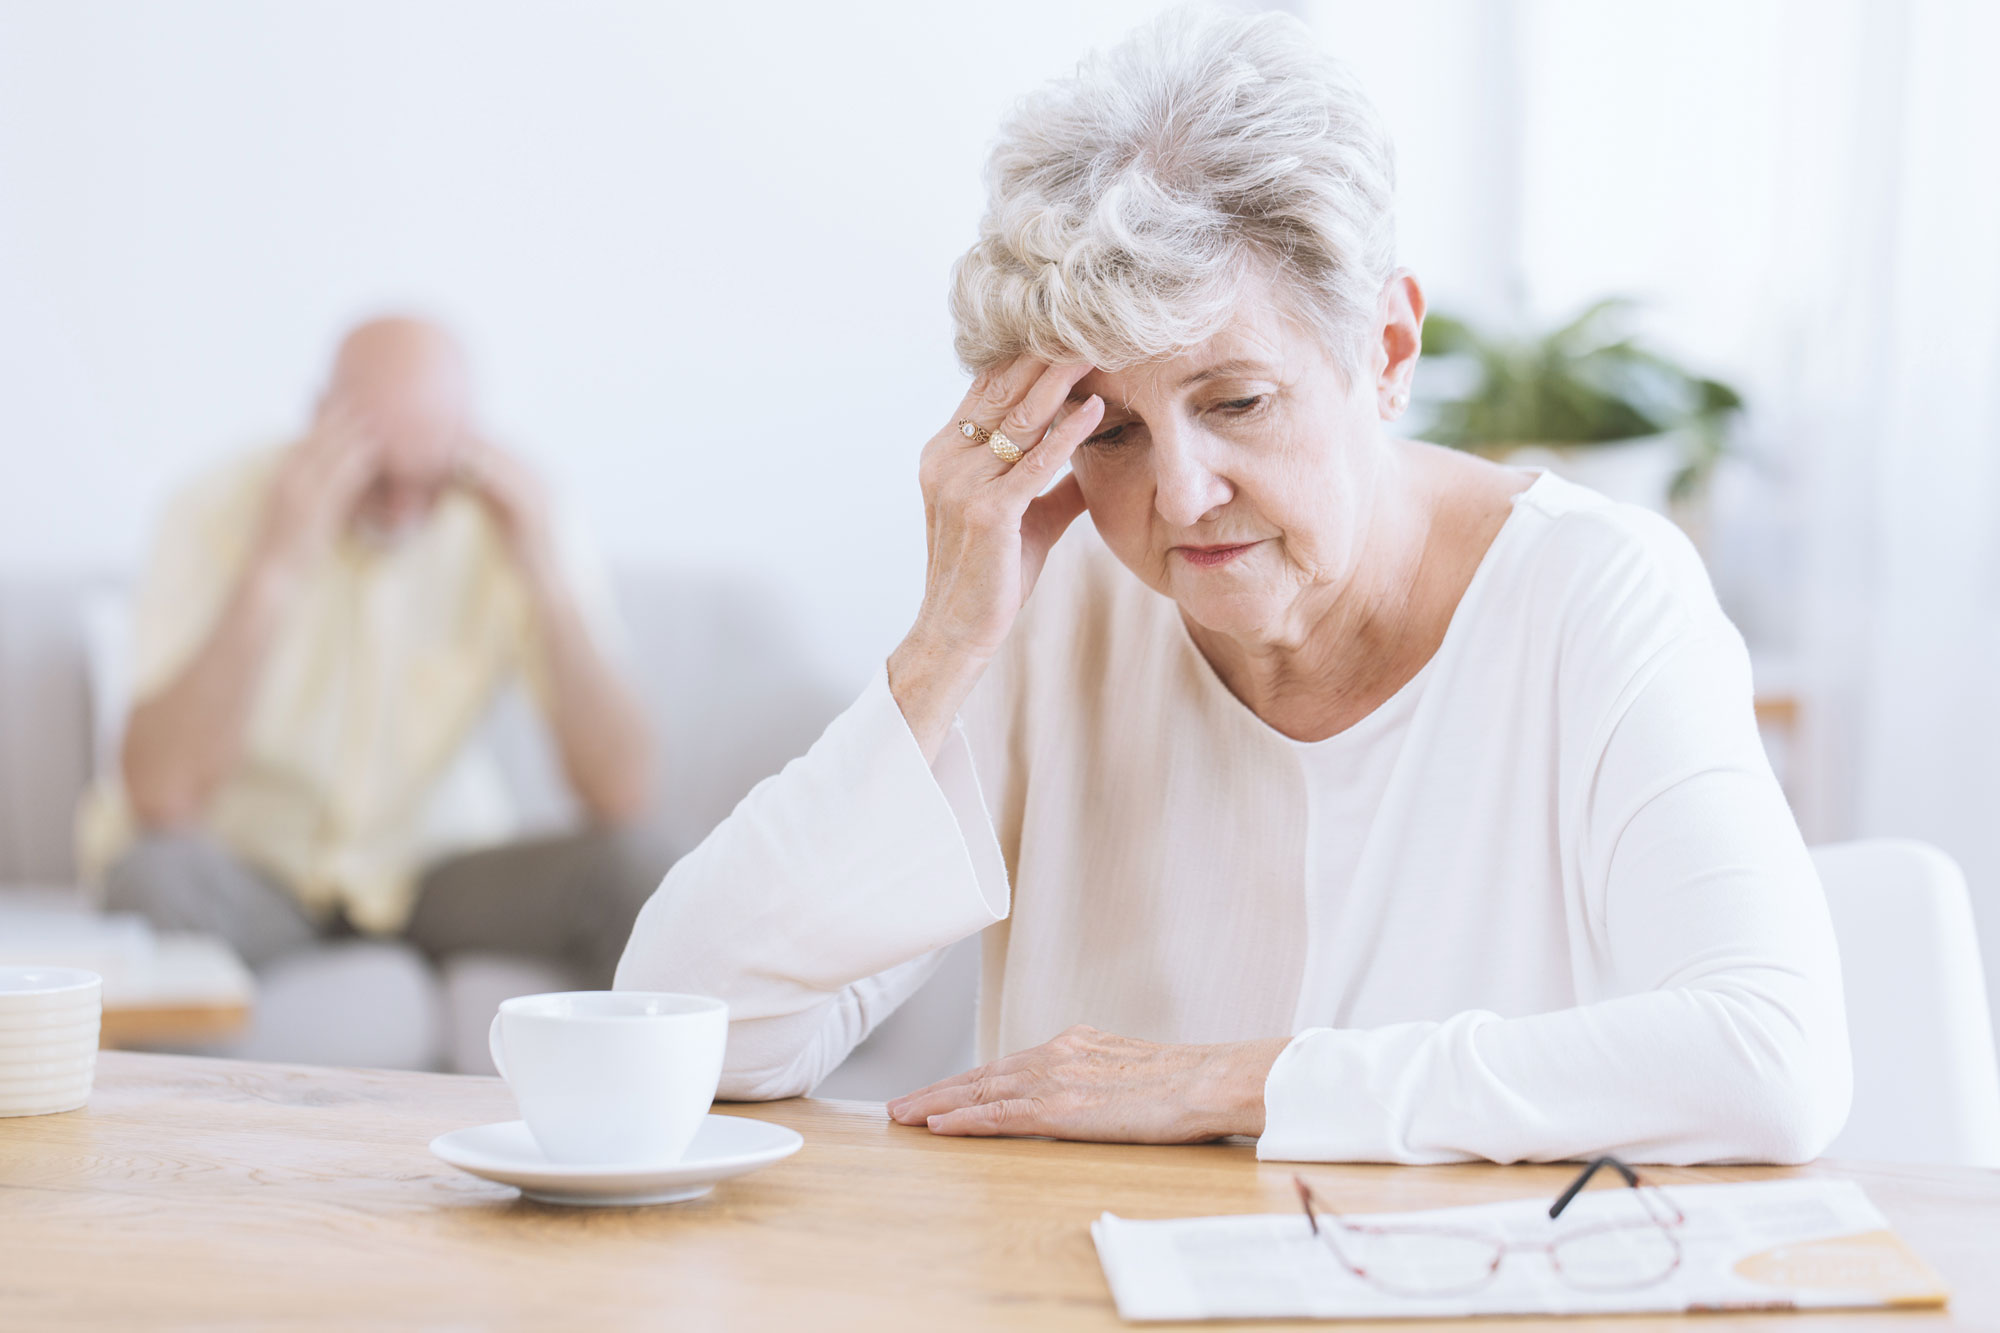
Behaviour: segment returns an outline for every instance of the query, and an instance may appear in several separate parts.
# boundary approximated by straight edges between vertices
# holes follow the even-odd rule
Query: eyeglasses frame
[[[1616,1171],[1633,1190],[1647,1216],[1647,1221],[1616,1222],[1583,1228],[1546,1243],[1520,1243],[1468,1228],[1421,1226],[1388,1226],[1348,1222],[1340,1213],[1319,1202],[1302,1175],[1292,1176],[1313,1235],[1320,1237],[1344,1267],[1357,1276],[1395,1295],[1450,1296],[1476,1291],[1492,1280],[1510,1253],[1544,1253],[1557,1277],[1575,1289],[1611,1292],[1640,1290],[1667,1280],[1682,1264],[1683,1252],[1677,1228],[1685,1225],[1686,1217],[1660,1187],[1642,1179],[1634,1169],[1614,1156],[1604,1155],[1591,1160],[1548,1209],[1551,1220],[1559,1217],[1601,1168]],[[1349,1259],[1331,1233],[1321,1231],[1322,1216],[1342,1231],[1362,1235],[1445,1236],[1493,1247],[1493,1258],[1485,1273],[1463,1286],[1413,1291],[1390,1284]],[[1661,1274],[1621,1286],[1581,1286],[1565,1273],[1555,1252],[1562,1246],[1590,1236],[1657,1226],[1673,1247],[1673,1261]]]

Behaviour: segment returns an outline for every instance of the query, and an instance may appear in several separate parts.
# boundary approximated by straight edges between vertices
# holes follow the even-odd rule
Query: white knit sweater
[[[1268,1078],[1261,1157],[1302,1160],[1554,1160],[1608,1151],[1645,1161],[1805,1160],[1820,1152],[1845,1120],[1851,1080],[1837,956],[1823,895],[1754,727],[1747,656],[1689,543],[1666,521],[1546,475],[1520,494],[1426,668],[1378,712],[1328,741],[1303,746],[1271,730],[1227,691],[1189,639],[1176,608],[1123,570],[1084,521],[1059,544],[1019,621],[935,764],[926,766],[881,674],[808,752],[765,783],[670,873],[640,916],[616,985],[701,992],[727,999],[733,1019],[721,1095],[754,1100],[805,1093],[927,977],[944,945],[983,930],[982,1060],[1041,1042],[1075,1022],[1170,1043],[1293,1036]]]

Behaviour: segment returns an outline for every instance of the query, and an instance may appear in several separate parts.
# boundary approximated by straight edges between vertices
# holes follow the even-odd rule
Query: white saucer
[[[526,1197],[549,1203],[577,1206],[632,1206],[683,1201],[707,1195],[716,1183],[787,1157],[804,1145],[803,1137],[786,1127],[743,1117],[708,1114],[683,1158],[672,1164],[567,1165],[549,1161],[522,1120],[503,1122],[446,1133],[430,1142],[430,1150],[440,1159],[471,1174],[519,1188]]]

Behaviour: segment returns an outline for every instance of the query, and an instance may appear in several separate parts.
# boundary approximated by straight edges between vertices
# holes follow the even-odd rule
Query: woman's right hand
[[[1068,396],[1090,365],[1051,365],[1026,355],[977,377],[955,415],[925,446],[919,471],[926,512],[928,563],[924,599],[914,626],[887,662],[890,689],[927,760],[934,760],[965,698],[1003,642],[1056,541],[1086,506],[1074,475],[1049,486],[1105,415],[1102,401],[1094,395],[1072,406]],[[957,423],[968,420],[985,429],[1002,431],[1025,452],[1013,465],[1000,461],[982,439],[967,439]]]

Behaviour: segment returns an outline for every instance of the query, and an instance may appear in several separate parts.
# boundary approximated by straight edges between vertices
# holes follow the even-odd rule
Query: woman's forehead
[[[1178,396],[1215,381],[1249,379],[1287,380],[1299,361],[1301,345],[1310,339],[1292,323],[1265,308],[1247,308],[1209,340],[1174,356],[1113,371],[1095,370],[1078,382],[1074,395],[1080,398],[1096,393],[1109,405],[1136,400]]]

